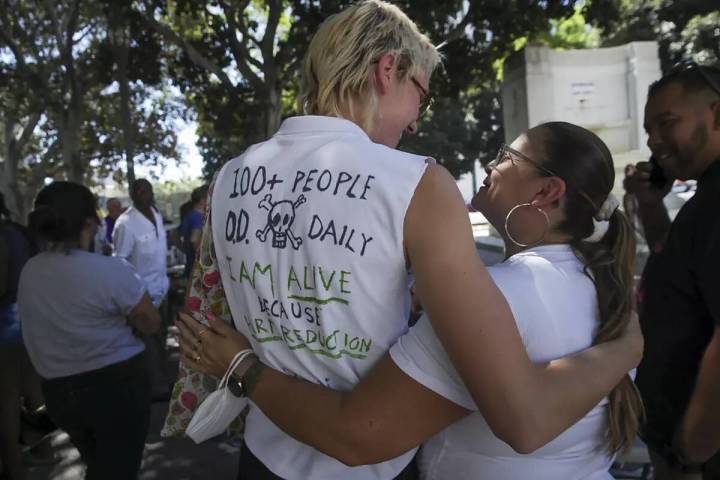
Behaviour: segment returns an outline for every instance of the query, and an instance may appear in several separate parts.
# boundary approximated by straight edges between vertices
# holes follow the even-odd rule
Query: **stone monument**
[[[593,131],[607,144],[614,156],[616,171],[615,194],[622,194],[623,171],[626,164],[648,159],[650,152],[646,145],[647,137],[643,127],[643,111],[649,85],[661,77],[657,42],[633,42],[621,46],[606,48],[575,50],[556,50],[543,46],[528,46],[510,56],[504,63],[502,93],[505,140],[509,143],[527,128],[548,121],[557,120],[571,122]]]

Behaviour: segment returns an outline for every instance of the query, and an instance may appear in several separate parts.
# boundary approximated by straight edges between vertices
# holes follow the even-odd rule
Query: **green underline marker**
[[[253,335],[253,338],[260,343],[264,343],[274,341],[282,341],[282,337],[278,336],[260,338]]]
[[[290,350],[295,350],[304,348],[314,354],[326,356],[333,359],[340,359],[343,355],[362,360],[367,358],[367,355],[353,353],[343,349],[337,353],[333,353],[322,349],[313,349],[309,347],[305,343],[292,346],[285,343]],[[264,343],[274,341],[282,341],[281,337],[277,336],[260,338],[254,335],[253,338],[260,343]]]
[[[323,305],[333,302],[338,302],[347,305],[350,303],[348,300],[342,298],[336,297],[331,297],[327,299],[321,299],[313,297],[306,297],[294,295],[291,295],[287,297],[294,300],[310,302]]]
[[[337,359],[341,358],[344,355],[357,359],[364,359],[367,357],[366,355],[356,354],[343,349],[336,354],[320,349],[314,349],[310,348],[305,344],[302,344],[294,346],[288,346],[290,350],[295,350],[305,348],[312,353],[326,356],[330,358]]]

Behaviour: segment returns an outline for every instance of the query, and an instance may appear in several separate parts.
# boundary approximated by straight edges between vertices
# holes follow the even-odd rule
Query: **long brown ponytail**
[[[598,243],[579,241],[572,243],[576,253],[584,260],[586,272],[594,282],[597,290],[600,316],[600,325],[595,337],[595,343],[601,343],[618,338],[626,327],[633,311],[634,299],[633,273],[635,258],[635,237],[628,218],[617,209],[610,218],[608,231]],[[629,449],[637,433],[643,412],[642,401],[633,381],[627,376],[609,393],[607,444],[608,453],[613,454]]]
[[[629,322],[634,309],[634,289],[633,278],[635,258],[635,237],[627,217],[620,210],[615,210],[609,219],[608,229],[598,242],[585,241],[595,230],[593,219],[610,193],[615,177],[612,156],[606,145],[593,133],[580,127],[564,122],[550,122],[534,128],[527,135],[537,138],[545,153],[543,164],[564,180],[567,186],[565,197],[565,220],[558,228],[572,237],[571,244],[576,254],[585,266],[585,272],[596,287],[599,310],[599,327],[593,342],[600,343],[615,339],[621,336]],[[609,396],[606,442],[607,451],[612,455],[629,448],[635,439],[643,412],[642,400],[632,380],[627,376],[613,389]]]

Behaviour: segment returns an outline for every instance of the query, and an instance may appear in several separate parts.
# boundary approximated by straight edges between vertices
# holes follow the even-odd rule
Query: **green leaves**
[[[9,179],[1,189],[15,188],[14,197],[31,196],[46,177],[70,177],[92,182],[110,176],[124,182],[127,160],[155,164],[178,158],[175,120],[191,118],[197,121],[198,146],[205,161],[205,173],[208,177],[227,160],[241,153],[248,146],[272,135],[283,117],[294,115],[300,68],[308,43],[323,20],[354,2],[348,0],[80,0],[0,0],[0,155],[4,156],[0,173]],[[658,40],[664,69],[682,57],[692,56],[700,62],[715,63],[720,57],[720,14],[713,2],[658,0],[540,0],[399,0],[395,2],[437,44],[443,43],[444,65],[432,78],[431,89],[438,102],[421,124],[418,134],[404,138],[401,148],[435,157],[457,176],[469,170],[475,160],[491,159],[503,137],[500,90],[503,60],[527,43],[540,43],[556,48],[583,48],[616,45],[636,40]]]
[[[720,20],[717,2],[700,0],[677,1],[667,0],[640,0],[636,1],[624,0],[592,0],[585,6],[584,11],[589,21],[598,26],[602,31],[601,40],[603,46],[612,46],[639,40],[655,40],[659,42],[662,70],[667,71],[674,63],[686,58],[692,58],[701,63],[716,64],[720,59],[720,31],[718,27]]]

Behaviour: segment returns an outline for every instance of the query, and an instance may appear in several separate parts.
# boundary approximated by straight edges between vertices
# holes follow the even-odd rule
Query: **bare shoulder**
[[[469,219],[464,201],[452,175],[441,165],[434,164],[428,166],[416,189],[405,218],[405,230],[406,248],[408,243],[423,238],[429,239],[438,235],[471,234]]]
[[[443,192],[449,194],[457,194],[459,197],[459,191],[453,177],[445,167],[436,163],[433,163],[428,165],[418,185],[416,192],[416,196],[426,197]]]

